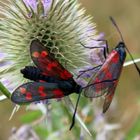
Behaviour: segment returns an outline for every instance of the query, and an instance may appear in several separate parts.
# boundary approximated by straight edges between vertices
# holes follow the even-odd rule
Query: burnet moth
[[[32,102],[46,99],[59,98],[69,95],[73,93],[79,94],[75,109],[73,117],[73,120],[70,129],[74,126],[76,110],[77,110],[78,103],[80,98],[80,94],[82,91],[82,87],[75,82],[73,78],[73,75],[62,66],[49,52],[40,42],[39,40],[33,40],[31,43],[30,47],[30,51],[31,57],[34,63],[37,67],[31,66],[26,66],[23,70],[22,68],[21,72],[25,78],[35,81],[33,82],[28,82],[19,86],[12,94],[11,99],[14,103],[19,104],[31,103]]]
[[[25,78],[29,79],[34,81],[35,82],[30,82],[20,85],[13,93],[11,97],[11,99],[14,103],[19,104],[31,103],[32,102],[46,99],[59,98],[75,93],[79,94],[77,100],[75,109],[72,120],[72,123],[70,127],[70,131],[73,127],[75,122],[75,117],[78,105],[83,88],[84,90],[84,96],[91,98],[95,98],[101,96],[105,94],[105,101],[103,107],[103,113],[105,113],[109,107],[112,101],[117,84],[120,76],[124,61],[125,61],[126,53],[125,49],[127,50],[130,56],[133,61],[136,68],[140,75],[140,70],[134,60],[131,54],[125,45],[120,31],[113,18],[110,18],[112,22],[118,31],[121,37],[122,42],[119,42],[115,49],[114,48],[108,56],[107,55],[108,51],[108,47],[104,49],[104,56],[106,59],[103,65],[95,67],[91,69],[83,71],[78,77],[79,77],[84,73],[90,70],[97,69],[98,69],[97,73],[91,77],[89,82],[87,86],[83,87],[79,85],[74,81],[73,76],[73,75],[62,66],[49,52],[40,42],[39,40],[33,40],[30,47],[30,51],[31,57],[34,63],[37,67],[31,66],[26,66],[23,70],[22,68],[21,72]],[[104,47],[88,47],[84,46],[81,42],[81,45],[85,47],[91,49],[102,48]],[[97,40],[100,41],[105,41],[107,45],[107,40]]]
[[[87,86],[85,87],[84,94],[86,97],[93,98],[99,97],[103,95],[105,95],[105,99],[103,107],[103,113],[105,113],[108,109],[112,101],[118,82],[123,66],[126,56],[126,49],[129,54],[140,76],[140,70],[136,63],[135,63],[133,58],[130,52],[126,46],[123,39],[122,35],[115,21],[111,16],[110,19],[117,30],[121,38],[121,40],[115,48],[107,55],[108,51],[108,44],[106,40],[97,40],[100,41],[105,41],[107,46],[107,48],[104,48],[104,57],[106,58],[104,63],[100,66],[99,65],[100,69],[99,69],[96,74],[91,77],[89,82]],[[82,44],[85,48],[95,49],[94,48],[96,47],[87,47]],[[98,66],[91,69],[90,70],[92,70],[98,68]],[[84,70],[82,74],[88,71],[89,70]]]

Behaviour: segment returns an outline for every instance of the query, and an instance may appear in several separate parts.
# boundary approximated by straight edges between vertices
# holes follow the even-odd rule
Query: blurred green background
[[[86,8],[87,12],[86,13],[91,15],[95,18],[92,20],[96,23],[98,32],[100,33],[101,32],[105,33],[105,37],[108,41],[110,47],[110,51],[113,47],[115,47],[119,40],[119,37],[115,29],[109,19],[109,15],[110,16],[114,17],[117,23],[120,28],[124,38],[126,44],[129,49],[134,56],[135,57],[140,57],[140,20],[138,14],[139,16],[140,10],[140,1],[138,0],[116,0],[81,0],[79,1],[83,4],[81,5]],[[132,65],[123,69],[119,84],[116,91],[116,95],[118,103],[118,108],[117,106],[118,111],[114,119],[115,119],[116,122],[121,122],[122,126],[120,131],[123,131],[128,137],[125,139],[134,139],[132,138],[140,133],[140,81],[139,76],[135,69],[133,65]],[[11,121],[8,121],[10,115],[14,107],[12,103],[11,103],[7,100],[6,100],[0,103],[0,140],[7,140],[11,132],[11,128],[14,126],[18,127],[21,123],[19,119],[26,111],[25,112],[25,107],[23,107],[19,110]],[[109,114],[109,110],[107,113]]]

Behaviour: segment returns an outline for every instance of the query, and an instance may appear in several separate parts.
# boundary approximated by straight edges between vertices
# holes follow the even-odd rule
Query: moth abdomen
[[[42,80],[43,76],[41,73],[41,70],[33,66],[26,66],[23,70],[22,68],[20,72],[23,74],[23,78],[24,77],[31,80],[35,81],[40,80]]]

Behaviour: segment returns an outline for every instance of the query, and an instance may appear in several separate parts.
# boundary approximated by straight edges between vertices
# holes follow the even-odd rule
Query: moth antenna
[[[123,43],[124,41],[124,40],[121,32],[118,26],[113,18],[114,17],[109,16],[111,17],[109,17],[113,25],[114,25],[118,32],[122,41]],[[129,50],[126,46],[125,44],[125,47],[131,58],[135,66],[135,67],[139,74],[140,76],[140,69],[137,64],[136,64],[132,55]]]
[[[69,130],[70,130],[74,127],[75,121],[75,117],[77,110],[80,99],[81,95],[82,92],[80,92],[78,96],[78,97],[75,108],[74,113],[72,118],[72,122],[70,127]]]
[[[113,18],[114,17],[109,16],[111,17],[109,17],[112,23],[115,27],[119,34],[122,41],[123,43],[124,41],[124,40],[121,32],[118,26]]]

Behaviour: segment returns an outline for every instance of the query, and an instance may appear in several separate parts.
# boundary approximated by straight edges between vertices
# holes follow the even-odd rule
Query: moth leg
[[[77,77],[76,79],[77,79],[85,73],[92,70],[97,69],[101,69],[99,68],[103,65],[99,65],[97,66],[86,70],[78,71],[81,72]]]
[[[96,39],[98,40],[94,39],[92,40],[105,42],[106,46],[107,47],[102,46],[94,47],[90,47],[86,46],[80,42],[80,43],[84,48],[93,49],[102,48],[104,52],[105,53],[103,53],[106,60],[108,53],[109,55],[109,50],[108,41],[103,39]]]
[[[103,83],[107,83],[106,82],[108,83],[113,82],[111,83],[118,81],[118,79],[114,78],[116,79],[109,79],[98,82],[93,83],[88,85],[82,88],[84,89],[89,87],[92,86]]]
[[[109,55],[109,50],[108,41],[103,39],[100,39],[95,41],[101,41],[105,42],[106,46],[105,52],[107,56],[108,53]]]

